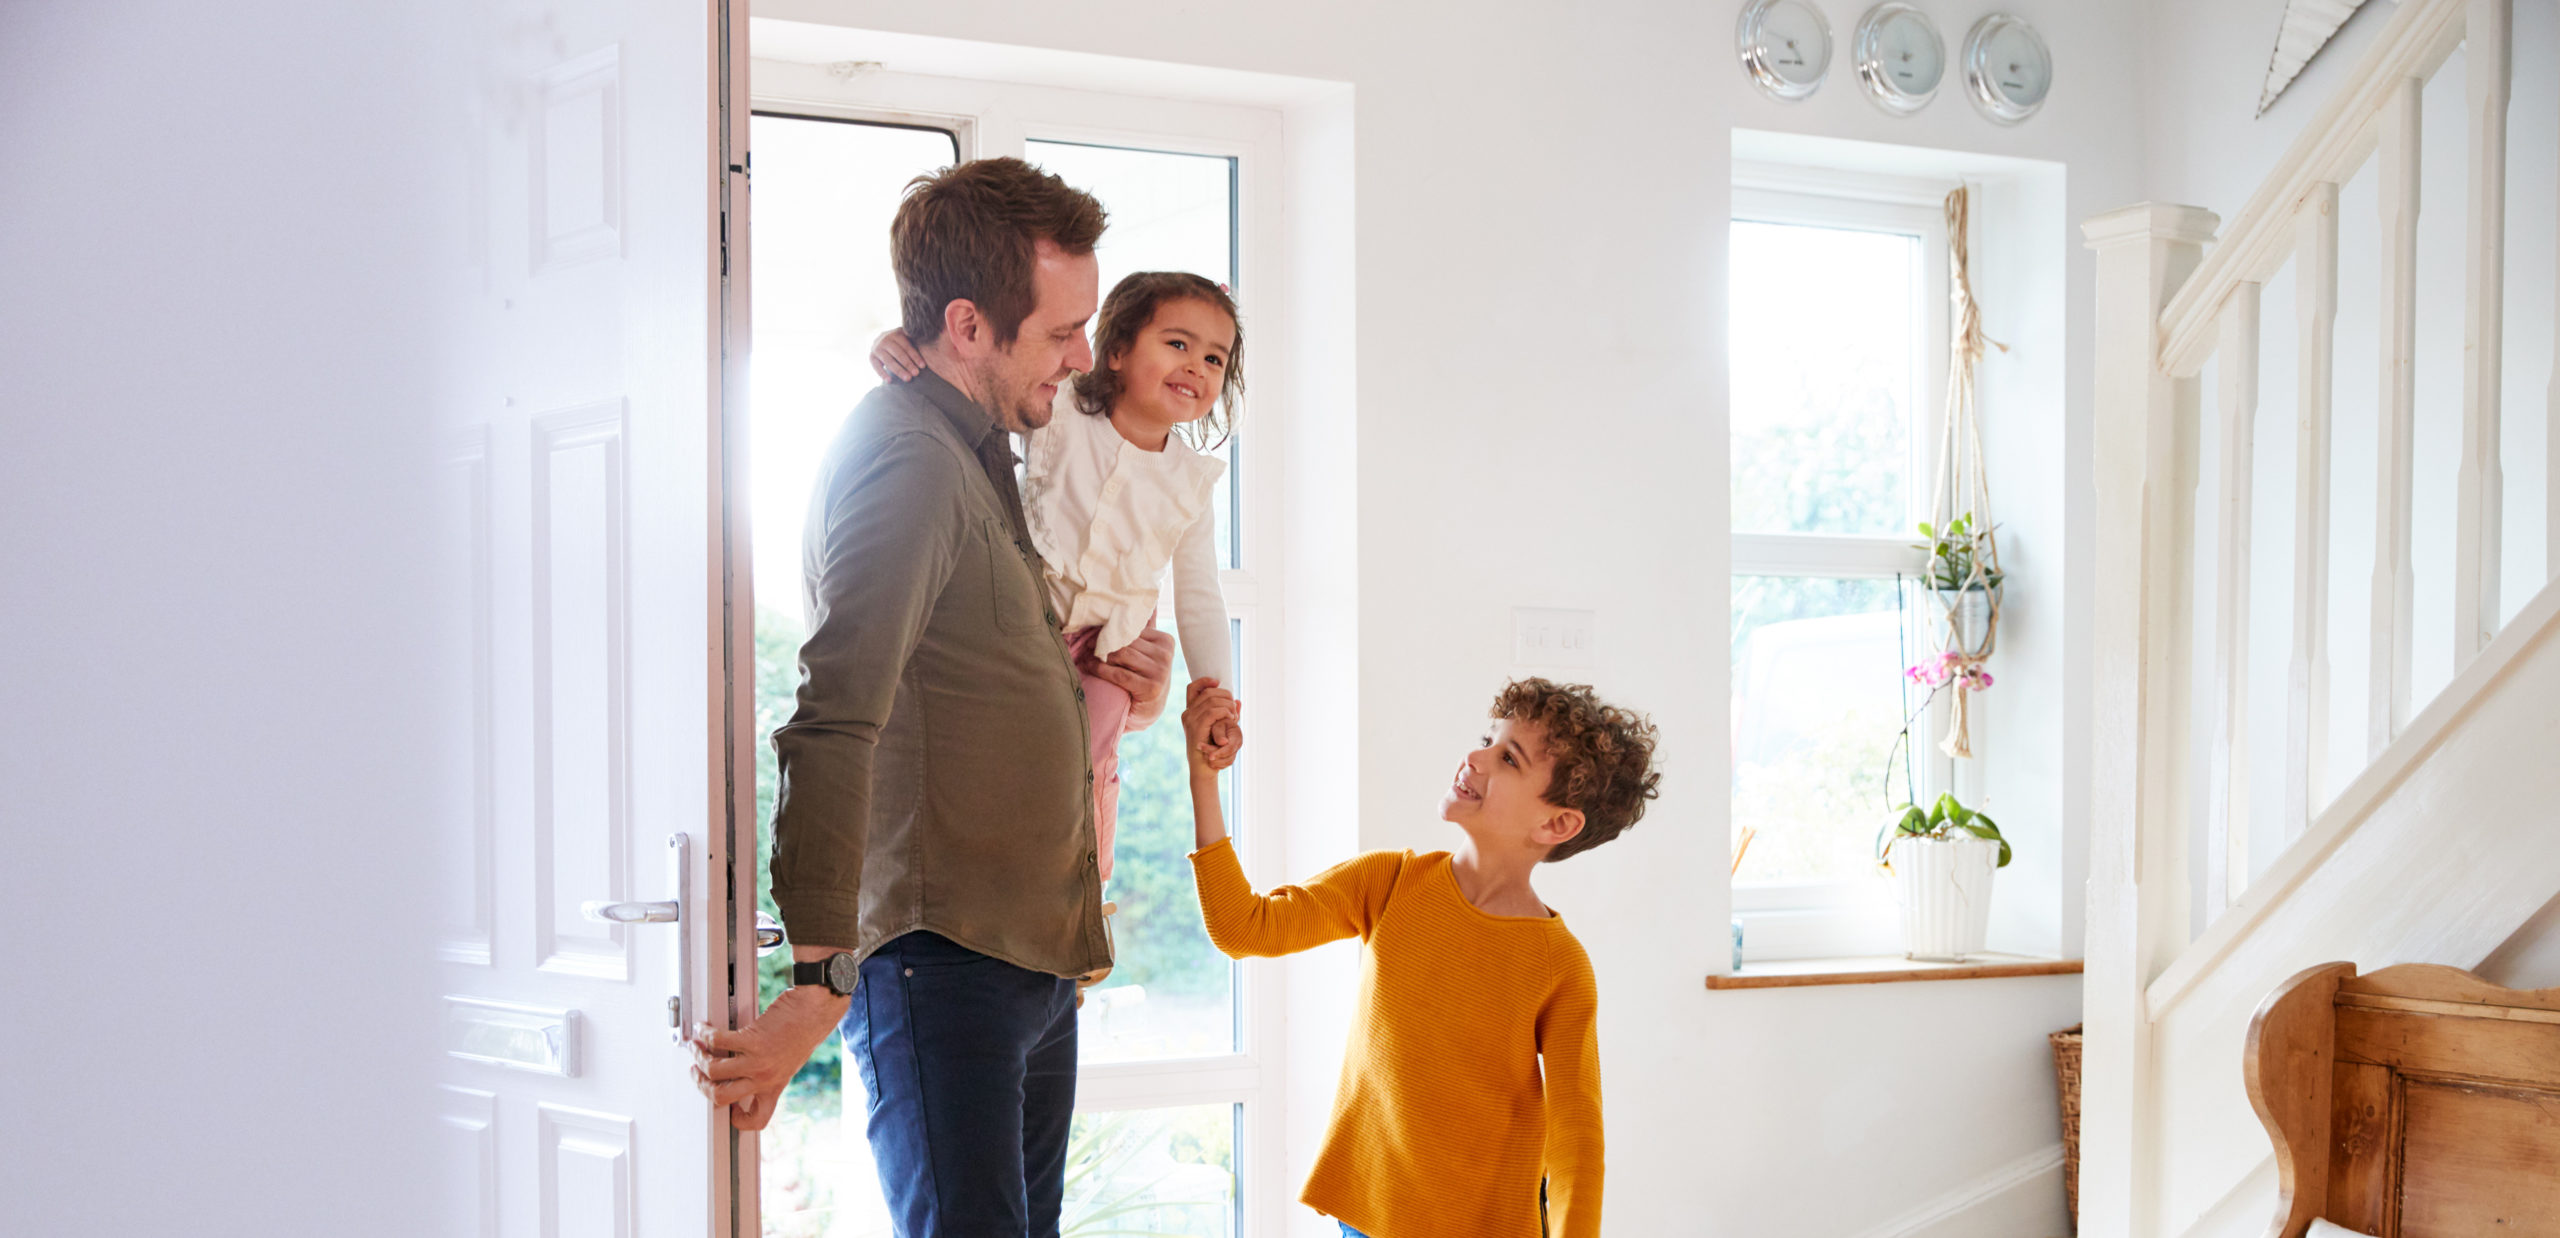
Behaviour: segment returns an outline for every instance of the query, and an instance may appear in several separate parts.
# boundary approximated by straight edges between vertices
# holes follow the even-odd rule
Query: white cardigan
[[[1084,414],[1063,390],[1050,425],[1027,436],[1023,482],[1025,513],[1032,542],[1045,561],[1047,582],[1068,631],[1098,626],[1097,655],[1113,653],[1134,641],[1158,606],[1165,568],[1173,567],[1176,627],[1189,674],[1233,685],[1230,625],[1218,579],[1219,560],[1211,496],[1226,464],[1171,437],[1159,453],[1130,444],[1104,417]]]

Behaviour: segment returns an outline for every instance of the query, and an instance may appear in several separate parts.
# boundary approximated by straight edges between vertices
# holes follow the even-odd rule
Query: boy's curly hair
[[[1553,848],[1544,860],[1555,863],[1609,842],[1637,822],[1658,793],[1659,774],[1651,768],[1657,737],[1656,727],[1640,714],[1601,702],[1589,685],[1561,684],[1535,677],[1512,681],[1497,696],[1489,716],[1538,726],[1554,766],[1544,799],[1555,805],[1581,810],[1585,821],[1582,832]]]

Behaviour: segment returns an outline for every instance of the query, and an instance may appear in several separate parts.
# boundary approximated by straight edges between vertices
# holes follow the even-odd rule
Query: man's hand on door
[[[800,985],[784,991],[750,1025],[730,1032],[697,1025],[691,1038],[694,1056],[693,1073],[697,1087],[715,1104],[730,1106],[732,1125],[741,1130],[762,1130],[770,1121],[789,1082],[819,1044],[838,1027],[850,1001],[818,985]]]

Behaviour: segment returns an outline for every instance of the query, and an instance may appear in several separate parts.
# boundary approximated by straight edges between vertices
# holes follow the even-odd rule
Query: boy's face
[[[1483,848],[1519,848],[1543,852],[1575,836],[1584,825],[1580,810],[1557,806],[1544,799],[1555,767],[1541,730],[1535,723],[1504,718],[1494,720],[1482,744],[1465,755],[1442,801],[1442,818],[1462,828]]]

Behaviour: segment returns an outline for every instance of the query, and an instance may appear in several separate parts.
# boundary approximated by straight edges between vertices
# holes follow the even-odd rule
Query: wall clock
[[[2018,124],[2040,109],[2053,81],[2050,52],[2039,34],[2022,17],[1996,13],[1982,18],[1967,35],[1961,56],[1966,89],[1976,108],[1989,118],[2003,124]]]
[[[1860,20],[1853,34],[1852,63],[1861,86],[1870,99],[1886,111],[1899,116],[1914,113],[1931,101],[1942,79],[1945,66],[1945,47],[1931,18],[1911,4],[1890,0],[1875,6]]]
[[[1743,7],[1737,26],[1738,50],[1742,63],[1756,86],[1771,98],[1794,102],[1811,96],[1825,80],[1831,54],[1831,38],[1827,24],[1819,10],[1805,0],[1752,0]]]

